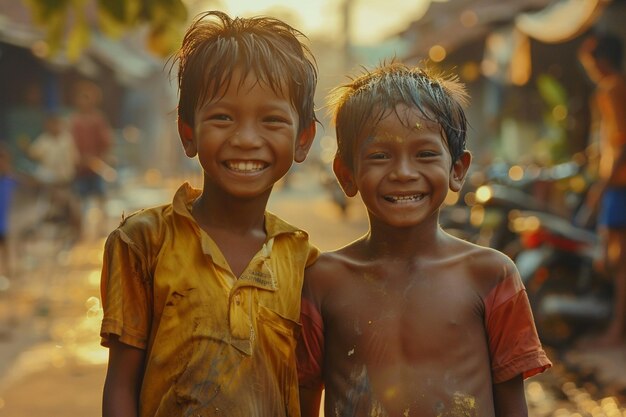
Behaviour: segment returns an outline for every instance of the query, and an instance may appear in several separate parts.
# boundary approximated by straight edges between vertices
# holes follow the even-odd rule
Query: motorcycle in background
[[[483,170],[479,169],[470,174],[456,204],[443,208],[440,220],[443,228],[452,230],[454,234],[471,242],[497,249],[514,258],[520,249],[518,236],[511,226],[511,220],[521,211],[531,211],[544,212],[566,217],[582,202],[588,182],[583,177],[583,165],[575,161],[568,162],[550,167],[522,166],[503,164],[494,164]],[[554,197],[551,201],[548,197]]]
[[[458,236],[472,242],[500,250],[514,259],[528,292],[538,331],[544,344],[562,349],[589,331],[601,328],[609,319],[611,312],[612,287],[610,281],[596,272],[593,265],[599,237],[592,231],[593,222],[585,227],[575,225],[574,219],[581,208],[591,181],[586,175],[584,162],[574,159],[570,162],[542,168],[530,166],[525,167],[500,164],[490,166],[488,170],[478,170],[470,174],[456,204],[442,210],[442,227],[451,229]]]
[[[593,231],[576,225],[564,218],[543,212],[526,211],[519,213],[513,221],[515,231],[519,234],[522,248],[516,256],[515,261],[528,294],[539,335],[545,344],[558,349],[566,348],[583,335],[602,328],[609,321],[612,311],[612,298],[613,290],[611,280],[595,271],[593,263],[598,247],[598,237]]]

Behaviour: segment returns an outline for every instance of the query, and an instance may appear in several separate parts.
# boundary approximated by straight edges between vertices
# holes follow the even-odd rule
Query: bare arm
[[[300,332],[297,350],[300,385],[300,408],[302,417],[319,417],[323,390],[322,371],[324,356],[324,324],[321,312],[321,303],[325,296],[325,281],[337,275],[331,271],[332,267],[327,254],[322,254],[316,262],[305,269],[301,315],[302,331]]]
[[[321,386],[319,389],[315,389],[300,387],[300,399],[301,417],[318,417],[320,414],[320,407],[322,391]]]
[[[528,412],[523,381],[521,374],[509,380],[494,385],[493,389],[495,412],[496,417],[528,417]]]
[[[144,367],[145,351],[125,344],[121,342],[116,338],[112,338],[110,342],[108,367],[104,386],[102,407],[103,417],[138,417],[139,394],[143,375]]]
[[[618,144],[617,155],[614,156],[615,160],[609,181],[612,182],[617,172],[622,169],[626,161],[626,120],[623,116],[626,112],[626,88],[622,87],[623,88],[613,88],[608,93],[608,97],[612,114],[612,120],[614,120],[615,126],[615,137],[612,138],[612,142]]]

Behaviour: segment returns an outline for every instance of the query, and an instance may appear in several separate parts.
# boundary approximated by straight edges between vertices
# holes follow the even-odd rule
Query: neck
[[[437,221],[428,221],[416,226],[400,228],[377,222],[370,218],[370,229],[368,233],[364,238],[364,243],[367,247],[368,252],[373,256],[408,260],[434,252],[437,248],[437,243],[441,235],[441,230]]]
[[[226,229],[234,233],[241,234],[245,234],[251,231],[264,229],[264,217],[269,194],[263,196],[248,199],[238,198],[222,194],[217,195],[206,188],[205,188],[199,198],[194,202],[192,212],[193,216],[201,227],[211,229]]]

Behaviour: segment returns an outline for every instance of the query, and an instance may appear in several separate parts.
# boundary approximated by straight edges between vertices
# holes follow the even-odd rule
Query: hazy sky
[[[342,24],[341,11],[344,0],[221,0],[226,12],[232,15],[271,14],[276,14],[280,11],[286,14],[292,14],[297,21],[289,22],[295,25],[309,36],[319,35],[334,36],[338,34]],[[352,0],[353,7],[352,14],[352,29],[351,34],[355,43],[364,44],[371,44],[381,40],[390,35],[405,29],[408,23],[421,17],[426,10],[431,0]]]

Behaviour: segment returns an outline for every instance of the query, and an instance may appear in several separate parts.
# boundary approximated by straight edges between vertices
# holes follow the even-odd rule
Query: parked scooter
[[[612,285],[610,280],[596,272],[593,266],[594,256],[598,246],[598,237],[593,231],[574,225],[570,220],[543,212],[520,212],[513,221],[514,227],[519,235],[523,247],[516,257],[515,261],[528,293],[539,335],[545,344],[557,348],[565,348],[585,334],[593,330],[598,330],[608,322],[612,309]]]
[[[582,171],[582,166],[575,162],[568,162],[547,168],[512,166],[505,164],[492,165],[486,170],[477,170],[471,174],[460,196],[458,203],[443,210],[440,220],[444,228],[453,230],[463,238],[472,242],[497,249],[514,257],[519,249],[519,237],[511,227],[511,219],[521,211],[533,211],[564,215],[582,200],[584,186],[569,186],[577,183]],[[552,202],[541,198],[541,189],[548,190],[557,186],[568,191],[558,206]]]
[[[593,261],[598,239],[594,231],[574,225],[574,216],[579,211],[591,182],[585,175],[584,161],[574,160],[550,167],[514,167],[503,164],[490,166],[488,170],[476,170],[469,178],[457,204],[446,208],[442,213],[443,227],[452,229],[460,236],[472,242],[498,249],[515,260],[530,299],[538,330],[545,344],[559,348],[565,347],[584,334],[603,325],[610,317],[612,290],[610,282],[594,271]]]

